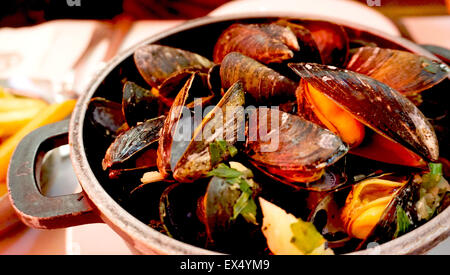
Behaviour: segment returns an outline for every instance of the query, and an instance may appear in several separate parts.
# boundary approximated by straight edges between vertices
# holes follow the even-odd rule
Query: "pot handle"
[[[37,129],[30,133],[20,142],[15,151],[10,162],[8,173],[8,185],[10,197],[13,206],[20,219],[27,225],[34,228],[43,229],[51,229],[62,228],[90,223],[101,222],[101,220],[89,203],[87,198],[84,192],[54,197],[45,197],[40,191],[40,185],[38,181],[41,167],[45,154],[51,150],[64,145],[68,144],[68,130],[69,120],[64,120],[59,122],[47,125]]]

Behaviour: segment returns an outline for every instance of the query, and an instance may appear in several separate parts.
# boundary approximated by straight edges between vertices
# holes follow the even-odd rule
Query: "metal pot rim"
[[[69,129],[69,142],[71,150],[71,161],[81,186],[103,220],[128,242],[142,253],[179,254],[218,254],[217,252],[204,249],[184,243],[158,232],[140,221],[129,213],[110,197],[98,181],[90,167],[84,150],[83,129],[85,114],[89,101],[105,77],[122,61],[134,53],[136,49],[143,45],[155,42],[161,39],[185,30],[217,22],[242,19],[276,17],[287,17],[316,20],[325,20],[339,23],[352,28],[359,28],[399,44],[410,50],[437,59],[434,55],[405,39],[385,34],[373,29],[369,30],[365,27],[331,18],[295,13],[272,13],[268,12],[264,14],[254,13],[200,18],[188,21],[176,27],[143,40],[114,58],[96,75],[78,101],[72,116]],[[417,254],[424,253],[446,238],[450,235],[450,208],[447,208],[444,212],[413,231],[398,238],[375,247],[350,254]]]

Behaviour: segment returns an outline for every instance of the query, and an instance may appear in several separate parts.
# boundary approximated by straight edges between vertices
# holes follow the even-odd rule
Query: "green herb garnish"
[[[252,192],[242,192],[241,195],[236,202],[233,208],[233,215],[232,220],[236,219],[240,213],[240,215],[242,215],[245,220],[250,223],[257,224],[256,217],[256,212],[257,208],[256,204],[252,198],[252,196],[251,198]]]
[[[440,163],[430,163],[429,166],[430,172],[423,175],[422,178],[422,183],[421,187],[427,190],[432,188],[437,185],[437,184],[440,180],[442,176],[442,164]]]
[[[419,220],[425,219],[426,220],[430,219],[434,214],[436,210],[439,206],[441,201],[445,196],[446,193],[450,191],[450,186],[443,176],[442,171],[442,163],[429,163],[429,173],[424,174],[421,178],[421,184],[419,192],[420,196],[419,200],[415,204]]]
[[[238,152],[237,148],[232,145],[229,145],[226,141],[222,140],[217,140],[215,141],[210,143],[209,145],[210,153],[211,165],[214,167],[224,159],[228,156],[234,157]]]
[[[324,237],[318,232],[314,225],[310,222],[305,222],[299,218],[296,222],[290,225],[293,236],[290,242],[295,245],[299,250],[306,254],[309,254],[324,243],[325,241]]]
[[[242,176],[243,175],[242,172],[239,171],[235,169],[231,168],[225,164],[221,163],[217,166],[218,167],[208,172],[207,176],[216,176],[221,178],[230,179],[236,179]]]
[[[241,214],[245,220],[250,223],[257,224],[256,218],[256,214],[257,206],[252,197],[253,193],[253,189],[254,183],[251,178],[247,178],[247,175],[252,175],[252,173],[245,173],[238,170],[230,167],[223,163],[220,163],[218,166],[207,174],[209,176],[213,176],[221,178],[225,180],[225,182],[235,187],[241,191],[241,195],[239,197],[236,201],[233,207],[233,216],[229,219],[234,220]]]
[[[397,206],[396,211],[397,224],[396,231],[394,235],[394,238],[396,238],[408,232],[409,228],[414,224],[412,222],[404,210],[399,206]]]
[[[442,176],[442,163],[430,163],[429,165],[430,171],[430,173],[431,175],[440,176],[438,177]]]

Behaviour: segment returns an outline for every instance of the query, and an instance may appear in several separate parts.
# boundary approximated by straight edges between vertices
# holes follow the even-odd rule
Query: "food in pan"
[[[360,250],[376,243],[380,244],[399,237],[426,222],[448,207],[450,186],[446,180],[448,169],[448,106],[439,100],[448,87],[449,67],[440,61],[405,51],[377,46],[375,41],[354,40],[341,26],[330,22],[281,19],[262,22],[232,24],[221,32],[210,56],[203,56],[191,51],[157,44],[145,45],[134,52],[134,61],[139,74],[133,79],[124,78],[116,93],[121,93],[121,101],[98,97],[91,99],[86,117],[89,125],[106,145],[100,165],[125,208],[151,227],[178,240],[215,251],[236,254],[337,254]]]

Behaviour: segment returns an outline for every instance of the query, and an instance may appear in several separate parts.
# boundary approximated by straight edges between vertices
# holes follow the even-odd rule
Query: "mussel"
[[[404,51],[375,47],[360,47],[352,54],[351,58],[346,67],[347,69],[369,76],[386,84],[397,91],[405,95],[413,95],[429,88],[437,84],[450,76],[450,68],[443,63],[429,58]]]
[[[242,24],[236,23],[227,28],[221,35],[217,41],[214,48],[213,59],[215,63],[221,63],[224,57],[231,52],[239,52],[266,64],[273,63],[281,63],[282,61],[290,59],[294,57],[294,51],[298,51],[300,48],[296,37],[289,27],[282,26],[277,24]]]
[[[347,245],[352,238],[347,233],[344,227],[344,223],[341,218],[342,207],[344,207],[346,199],[350,186],[346,186],[346,188],[331,192],[318,192],[310,193],[310,197],[308,199],[316,203],[311,208],[312,210],[307,220],[313,223],[318,231],[322,234],[327,241],[329,247],[336,251],[341,248]]]
[[[304,26],[303,26],[301,22],[297,23],[291,20],[281,19],[276,21],[276,24],[288,27],[294,33],[297,38],[299,45],[299,50],[294,57],[294,59],[304,62],[321,63],[323,62],[321,54],[316,42],[313,37],[312,33]]]
[[[171,47],[160,45],[155,45],[153,44],[138,48],[134,54],[134,59],[137,67],[141,75],[151,87],[159,87],[165,79],[166,79],[172,74],[185,69],[191,69],[203,71],[206,71],[215,64],[206,58],[194,53],[187,51]]]
[[[94,129],[110,142],[115,139],[120,132],[128,128],[125,118],[122,112],[122,105],[119,103],[117,103],[103,98],[97,97],[92,99],[89,103],[86,116],[89,122]]]
[[[347,198],[345,207],[342,210],[342,220],[347,233],[351,236],[360,239],[365,240],[379,221],[387,206],[398,194],[397,192],[408,182],[408,179],[401,179],[396,181],[385,179],[382,176],[374,178],[366,179],[359,183],[355,184]]]
[[[217,89],[216,84],[210,84],[209,80],[210,76],[209,70],[207,73],[190,69],[186,69],[184,70],[178,71],[172,74],[162,82],[158,89],[159,94],[161,98],[165,101],[167,105],[171,106],[173,105],[173,101],[176,96],[191,76],[195,75],[190,93],[190,98],[188,102],[192,105],[191,101],[195,98],[201,98],[203,106],[204,105],[212,104],[211,103],[217,91],[214,92],[213,89]],[[215,85],[214,87],[211,85]]]
[[[327,130],[296,115],[289,114],[276,109],[262,108],[258,108],[250,113],[247,129],[247,139],[245,147],[245,152],[251,162],[258,168],[270,176],[288,184],[305,186],[305,183],[313,182],[318,180],[323,176],[324,170],[327,166],[331,165],[341,158],[347,152],[348,148],[338,136]]]
[[[143,153],[148,150],[152,150],[151,154],[155,156],[153,157],[146,155],[143,159],[144,164],[140,165],[147,167],[156,165],[156,148],[152,148],[150,147],[158,141],[160,130],[163,125],[165,117],[161,116],[156,118],[147,120],[144,122],[139,124],[120,134],[109,147],[102,162],[102,166],[104,170],[117,166],[122,167],[123,164],[129,160],[134,158],[138,153]]]
[[[123,89],[122,110],[129,127],[135,126],[138,122],[142,122],[148,119],[156,117],[163,114],[165,106],[159,99],[158,95],[153,90],[149,90],[142,87],[131,81],[127,81],[124,85]]]
[[[251,250],[258,246],[259,238],[262,236],[259,230],[259,208],[255,202],[260,190],[259,185],[252,180],[253,174],[248,168],[237,162],[229,162],[229,166],[223,165],[213,172],[214,176],[210,180],[204,196],[201,202],[200,208],[201,218],[204,223],[209,242],[213,245],[220,248],[226,245],[234,247],[241,247],[242,251]],[[235,174],[233,175],[219,172],[221,168]],[[242,247],[249,247],[245,249]]]
[[[348,36],[346,32],[342,26],[337,24],[325,21],[311,21],[307,20],[300,23],[309,30],[320,52],[322,59],[322,63],[327,65],[342,66],[346,63],[348,58],[349,52],[349,40]]]
[[[237,82],[231,86],[218,103],[203,119],[200,125],[194,131],[192,139],[173,169],[173,177],[180,182],[191,182],[203,176],[214,167],[210,150],[210,145],[216,141],[224,141],[229,145],[235,144],[239,139],[244,140],[244,111],[243,106],[245,102],[245,97],[243,88],[241,82]],[[220,160],[224,160],[229,157],[230,153],[226,150],[216,158]]]
[[[185,131],[182,136],[179,136],[178,125],[182,126],[184,124],[180,124],[180,120],[182,117],[184,111],[190,113],[187,108],[184,108],[190,93],[191,88],[195,75],[191,75],[191,76],[177,95],[167,116],[162,129],[158,147],[158,154],[157,163],[159,172],[166,178],[171,173],[179,159],[181,157],[180,152],[183,152],[191,138],[193,134],[189,131]],[[178,142],[182,146],[173,152],[178,155],[174,156],[172,154],[173,143]],[[190,125],[191,123],[190,116],[187,118]],[[173,137],[177,137],[175,141]]]
[[[225,56],[221,64],[220,71],[220,75],[223,88],[226,89],[238,81],[241,81],[243,85],[243,89],[250,94],[255,101],[259,103],[272,104],[288,99],[295,98],[295,90],[297,86],[295,82],[266,66],[251,58],[236,52],[232,52]]]
[[[205,189],[205,182],[200,182],[195,185],[180,183],[175,183],[168,186],[161,195],[159,203],[159,210],[160,220],[166,234],[176,239],[195,245],[204,245],[206,242],[205,228],[197,213],[201,197]]]
[[[300,64],[290,64],[291,68],[302,77],[297,92],[299,114],[307,119],[324,126],[337,134],[352,147],[351,153],[385,162],[410,166],[425,166],[426,161],[436,161],[439,155],[438,142],[433,128],[418,108],[402,95],[385,84],[364,75],[331,66],[298,63]]]

